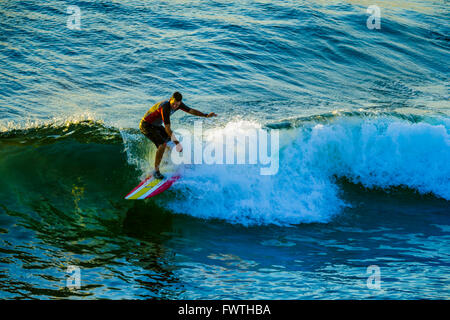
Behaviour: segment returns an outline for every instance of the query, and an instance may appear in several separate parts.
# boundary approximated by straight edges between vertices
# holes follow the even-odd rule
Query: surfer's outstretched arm
[[[188,113],[189,113],[196,116],[205,117],[209,118],[210,117],[216,116],[218,115],[212,112],[208,114],[201,112],[195,109],[191,108]]]

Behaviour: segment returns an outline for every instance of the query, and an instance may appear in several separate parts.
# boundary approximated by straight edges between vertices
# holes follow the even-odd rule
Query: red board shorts
[[[140,131],[158,147],[161,145],[170,141],[170,138],[166,132],[164,127],[162,126],[157,125],[153,125],[145,121],[141,121],[140,126],[139,124]]]

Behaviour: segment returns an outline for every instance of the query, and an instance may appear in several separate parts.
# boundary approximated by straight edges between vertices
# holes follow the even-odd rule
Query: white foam
[[[165,204],[175,211],[185,213],[202,218],[217,218],[244,225],[265,224],[288,225],[303,222],[325,222],[335,215],[344,204],[338,197],[338,189],[327,177],[301,167],[296,160],[297,155],[292,145],[292,141],[289,135],[285,135],[286,141],[280,141],[282,148],[280,156],[281,161],[278,174],[271,176],[260,175],[260,165],[196,165],[185,171],[183,178],[176,186],[184,195],[180,198]],[[251,128],[260,129],[261,125],[255,122],[243,121],[229,122],[224,128],[219,128],[204,139],[210,141],[221,135],[234,135],[238,132]]]
[[[302,138],[301,147],[307,166],[317,166],[329,176],[334,175],[345,177],[356,183],[360,183],[367,187],[389,188],[396,186],[405,186],[423,193],[431,193],[450,201],[450,138],[447,127],[443,124],[413,123],[387,117],[374,119],[344,118],[329,125],[318,125],[314,126],[308,138]]]
[[[188,166],[185,170],[183,177],[173,188],[176,192],[176,197],[169,202],[164,198],[156,199],[175,212],[187,214],[201,218],[215,218],[245,225],[258,225],[265,224],[288,225],[313,222],[328,222],[347,205],[340,197],[340,191],[334,177],[345,177],[356,183],[360,183],[369,188],[388,188],[396,186],[405,186],[421,193],[431,193],[450,201],[450,138],[446,121],[414,123],[388,116],[370,118],[354,117],[340,117],[327,124],[313,124],[306,127],[280,131],[280,168],[275,176],[260,176],[260,165],[210,165],[204,164]],[[232,134],[246,128],[261,128],[259,123],[246,121],[232,121],[225,126],[217,128],[215,132],[207,131],[206,141],[214,140],[214,136]]]

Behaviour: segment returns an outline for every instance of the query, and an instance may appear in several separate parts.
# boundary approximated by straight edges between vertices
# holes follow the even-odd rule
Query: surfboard
[[[161,180],[162,179],[156,179],[151,175],[144,180],[129,193],[125,197],[125,199],[135,200],[151,198],[163,192],[172,186],[173,183],[178,180],[182,176],[178,173],[180,172],[176,172],[172,174],[165,174],[165,178]]]

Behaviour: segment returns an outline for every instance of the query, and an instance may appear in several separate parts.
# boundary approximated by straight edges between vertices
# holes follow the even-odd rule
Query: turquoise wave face
[[[443,1],[393,1],[380,3],[381,30],[367,28],[369,2],[323,1],[213,1],[162,1],[78,2],[81,18],[79,31],[67,27],[71,2],[54,0],[44,2],[20,1],[0,3],[0,278],[0,298],[39,299],[67,298],[260,299],[448,299],[450,163],[449,144],[449,6]],[[183,179],[155,199],[137,202],[122,199],[150,169],[155,149],[138,131],[139,120],[152,104],[168,97],[175,89],[182,92],[186,104],[205,112],[214,110],[220,117],[204,122],[204,127],[225,135],[247,127],[280,130],[280,158],[278,175],[261,177],[258,166],[186,165]],[[373,264],[381,269],[381,290],[367,288],[367,268]],[[80,269],[81,289],[71,290],[67,287],[69,265]],[[194,118],[178,113],[172,120],[174,127],[190,130]]]

